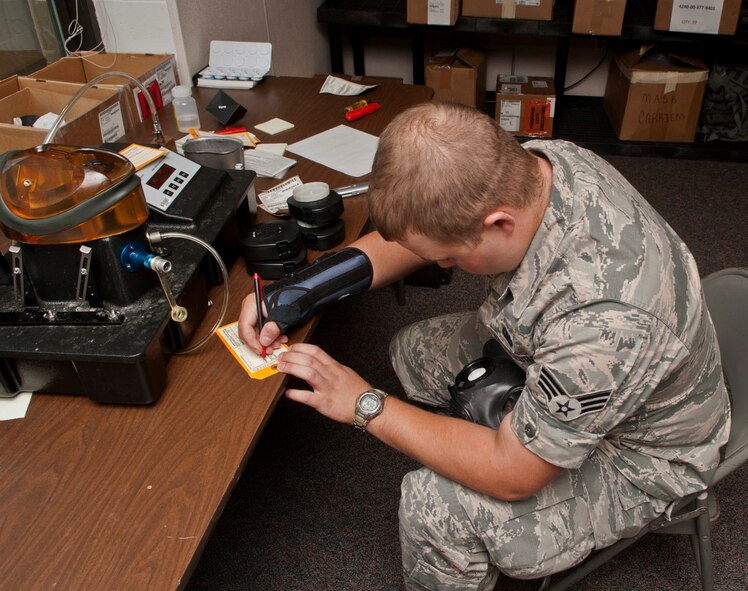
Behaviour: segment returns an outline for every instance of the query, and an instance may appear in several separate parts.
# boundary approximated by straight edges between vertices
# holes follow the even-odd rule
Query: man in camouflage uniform
[[[519,148],[489,117],[459,106],[423,105],[403,114],[383,133],[373,175],[369,207],[378,230],[354,243],[372,259],[374,288],[430,260],[490,277],[485,301],[476,312],[454,314],[419,322],[400,331],[391,344],[392,362],[410,400],[447,409],[454,376],[480,354],[484,341],[494,337],[526,373],[525,387],[516,405],[496,430],[423,410],[391,397],[368,426],[369,432],[425,464],[404,478],[399,518],[404,573],[407,589],[492,589],[500,571],[517,578],[540,577],[573,566],[591,552],[637,532],[680,497],[705,488],[705,473],[715,467],[729,431],[730,413],[714,330],[703,299],[696,264],[683,242],[626,180],[604,160],[568,142],[532,141]],[[289,390],[288,396],[312,406],[333,419],[349,422],[356,395],[371,387],[359,376],[311,345],[300,344],[284,355],[279,369],[308,381],[314,391]],[[447,215],[437,207],[458,197],[466,210],[485,197],[474,213]],[[477,142],[489,155],[470,153],[470,142]],[[472,131],[463,143],[456,132],[461,126]],[[468,176],[496,177],[485,186]],[[472,236],[469,230],[470,214],[476,220]]]

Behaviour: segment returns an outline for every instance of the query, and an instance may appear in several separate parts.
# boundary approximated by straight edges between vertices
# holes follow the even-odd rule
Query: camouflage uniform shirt
[[[549,206],[521,266],[513,273],[494,276],[489,283],[489,294],[479,311],[479,318],[527,373],[526,387],[512,415],[512,430],[526,447],[551,464],[573,470],[594,454],[604,454],[610,465],[649,497],[666,501],[706,488],[702,474],[718,464],[720,447],[727,441],[730,418],[729,401],[723,380],[716,336],[702,296],[698,272],[690,251],[663,219],[610,164],[589,151],[563,141],[529,141],[523,147],[548,159],[553,167],[553,189]]]

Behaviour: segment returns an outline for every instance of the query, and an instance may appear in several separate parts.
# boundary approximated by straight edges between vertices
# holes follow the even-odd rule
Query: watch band
[[[389,395],[381,390],[377,389],[372,389],[364,391],[357,397],[354,413],[353,426],[365,432],[370,421],[379,415],[383,411],[385,398]],[[362,403],[373,396],[378,400],[378,405],[372,409],[364,408]]]

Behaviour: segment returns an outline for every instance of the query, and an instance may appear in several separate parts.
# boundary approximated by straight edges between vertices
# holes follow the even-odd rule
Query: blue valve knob
[[[120,261],[124,269],[130,272],[135,272],[141,269],[147,269],[159,272],[169,272],[171,269],[171,262],[163,258],[148,251],[146,246],[139,242],[130,242],[122,250],[120,256]]]

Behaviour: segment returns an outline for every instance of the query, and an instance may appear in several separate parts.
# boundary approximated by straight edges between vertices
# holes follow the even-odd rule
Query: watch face
[[[363,413],[368,414],[375,411],[379,408],[380,402],[379,398],[373,394],[368,394],[361,399],[359,407]]]

